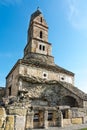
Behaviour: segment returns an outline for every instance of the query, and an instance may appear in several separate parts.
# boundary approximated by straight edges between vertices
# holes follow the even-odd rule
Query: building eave
[[[21,60],[20,58],[12,68],[6,77],[6,80],[9,76],[15,69],[21,62]]]

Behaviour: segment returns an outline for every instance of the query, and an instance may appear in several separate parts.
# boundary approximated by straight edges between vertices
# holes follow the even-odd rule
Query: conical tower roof
[[[39,10],[39,8],[37,8],[37,9],[31,16],[31,20],[32,20],[41,14],[43,13]]]

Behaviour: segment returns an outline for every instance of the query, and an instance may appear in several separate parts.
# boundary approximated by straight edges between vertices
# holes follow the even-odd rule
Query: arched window
[[[40,38],[42,38],[42,31],[40,31]]]
[[[41,16],[40,21],[42,24],[42,18]]]
[[[70,96],[64,96],[61,101],[63,102],[61,102],[62,104],[60,105],[64,106],[62,105],[73,107],[79,107],[78,104],[78,103],[74,97]]]
[[[40,51],[42,47],[41,46],[40,44],[39,47]]]
[[[43,46],[43,51],[45,51],[45,46]]]

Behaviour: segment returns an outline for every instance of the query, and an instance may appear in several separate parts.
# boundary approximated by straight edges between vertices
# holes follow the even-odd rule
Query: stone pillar
[[[46,109],[44,112],[44,128],[47,129],[48,127],[48,111]]]
[[[32,111],[33,112],[28,112],[26,118],[26,130],[34,128],[33,123],[34,116],[34,112]]]
[[[15,125],[14,123],[15,129],[13,130],[25,130],[25,124],[26,120],[25,116],[19,115],[15,115]],[[9,128],[9,130],[10,130],[10,129]]]
[[[57,117],[57,112],[55,111],[53,111],[53,126],[56,126],[57,124],[57,119],[56,121]]]
[[[40,111],[39,114],[39,127],[43,127],[43,126],[44,114],[43,116],[44,112],[42,111]]]
[[[69,109],[68,108],[67,114],[67,118],[70,119],[72,118],[71,110]]]
[[[58,112],[58,125],[59,127],[63,127],[63,116],[61,111],[59,109]]]
[[[60,115],[61,127],[63,127],[63,115],[61,111],[60,114]]]

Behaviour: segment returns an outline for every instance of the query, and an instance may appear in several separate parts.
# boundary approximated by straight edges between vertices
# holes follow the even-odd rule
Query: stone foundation
[[[61,109],[58,110],[58,108],[50,107],[46,108],[48,107],[42,107],[42,108],[40,107],[36,108],[36,107],[32,109],[30,108],[25,109],[23,108],[13,108],[15,109],[9,108],[9,111],[6,109],[2,107],[0,109],[0,130],[27,130],[31,129],[38,128],[48,129],[48,127],[61,127],[68,126],[72,124],[82,124],[87,122],[87,118],[86,113],[87,110],[82,108],[78,108],[78,112],[76,114],[72,115],[74,111],[75,113],[77,108],[72,108],[67,111],[68,113],[67,117],[64,117],[64,116]],[[85,114],[83,116],[82,118],[81,111]]]

